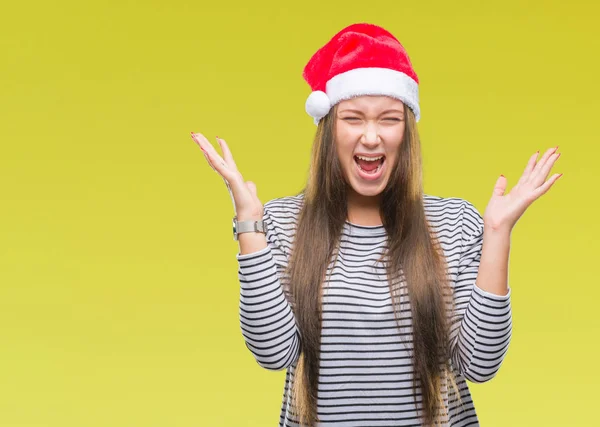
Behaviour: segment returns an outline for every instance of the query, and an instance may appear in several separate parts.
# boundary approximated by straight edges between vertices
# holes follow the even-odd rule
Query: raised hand
[[[561,154],[556,152],[558,146],[547,150],[537,163],[538,152],[531,156],[521,177],[517,183],[509,193],[505,195],[507,180],[503,175],[496,182],[491,199],[487,206],[483,216],[485,226],[494,230],[502,230],[510,232],[524,212],[534,201],[547,192],[550,188],[562,174],[555,174],[546,181],[552,167]]]
[[[219,155],[213,146],[202,134],[191,132],[191,137],[198,145],[202,150],[207,161],[214,171],[216,172],[223,178],[231,196],[234,210],[238,220],[261,220],[263,216],[263,206],[258,197],[256,187],[253,182],[244,180],[235,163],[232,155],[225,141],[217,137],[216,139],[220,146],[224,156]]]

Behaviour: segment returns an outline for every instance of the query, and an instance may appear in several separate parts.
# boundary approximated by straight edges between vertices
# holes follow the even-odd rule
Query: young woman
[[[484,383],[495,376],[507,352],[512,330],[508,261],[511,230],[529,205],[547,191],[560,175],[546,179],[559,154],[551,148],[537,161],[538,153],[531,156],[521,179],[507,195],[505,177],[499,177],[483,217],[469,201],[454,197],[444,198],[423,193],[420,143],[416,123],[419,119],[418,80],[404,48],[393,35],[376,25],[361,23],[345,27],[311,57],[302,74],[313,90],[305,107],[318,126],[314,141],[308,182],[300,194],[274,199],[262,206],[254,183],[244,181],[224,140],[217,138],[222,151],[222,158],[204,136],[192,133],[213,169],[223,177],[231,193],[236,212],[234,234],[239,241],[240,321],[246,345],[262,368],[287,371],[279,426],[364,426],[479,425],[466,380]]]

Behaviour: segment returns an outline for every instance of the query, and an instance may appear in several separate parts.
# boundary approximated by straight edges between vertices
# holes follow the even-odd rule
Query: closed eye
[[[361,120],[357,117],[345,117],[347,118],[343,118],[343,120]],[[383,120],[390,120],[398,122],[402,121],[401,119],[395,118],[387,118]]]

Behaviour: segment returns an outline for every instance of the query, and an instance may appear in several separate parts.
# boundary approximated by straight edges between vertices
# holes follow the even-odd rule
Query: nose
[[[372,123],[368,123],[365,128],[365,132],[363,134],[361,139],[363,144],[368,147],[374,147],[378,145],[381,141],[380,136],[379,138],[377,124]]]

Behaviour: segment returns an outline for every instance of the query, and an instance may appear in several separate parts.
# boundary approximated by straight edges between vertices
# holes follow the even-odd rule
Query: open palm
[[[558,146],[547,150],[540,160],[536,162],[539,151],[531,156],[521,177],[517,183],[508,194],[505,194],[507,179],[503,176],[499,177],[495,185],[491,199],[486,208],[483,216],[486,226],[495,230],[505,230],[510,232],[524,212],[534,201],[547,192],[554,183],[563,174],[555,174],[546,181],[552,167],[561,154],[556,152]]]
[[[223,139],[216,137],[224,156],[221,156],[203,134],[191,132],[191,137],[202,150],[208,163],[214,171],[218,173],[224,181],[231,197],[235,214],[239,220],[252,219],[261,219],[263,215],[263,207],[258,197],[255,184],[251,181],[245,181],[238,169],[231,152],[226,142]]]

